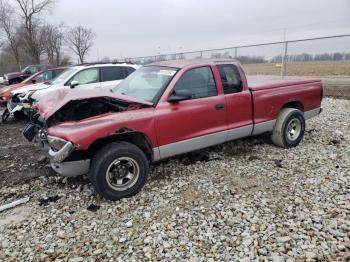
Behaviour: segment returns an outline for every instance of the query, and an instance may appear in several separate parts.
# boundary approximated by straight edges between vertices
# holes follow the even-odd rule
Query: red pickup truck
[[[305,120],[318,115],[321,111],[321,102],[323,94],[322,83],[318,80],[272,77],[254,77],[247,79],[239,63],[229,60],[191,60],[158,62],[143,67],[133,73],[120,84],[109,92],[69,90],[55,90],[45,99],[36,104],[32,122],[24,128],[23,134],[30,141],[34,141],[47,150],[51,160],[51,166],[58,173],[64,176],[74,176],[87,174],[97,192],[107,199],[114,200],[134,195],[142,188],[146,180],[150,163],[173,156],[248,136],[270,132],[273,143],[281,147],[288,148],[297,146],[303,138],[305,127]]]

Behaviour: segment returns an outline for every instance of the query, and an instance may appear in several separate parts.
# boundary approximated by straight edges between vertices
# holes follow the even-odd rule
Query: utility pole
[[[287,51],[288,47],[288,42],[286,40],[286,28],[283,28],[283,35],[284,47],[284,51],[282,55],[282,60],[281,75],[283,78],[286,74],[287,67],[286,65],[287,55],[288,49]]]

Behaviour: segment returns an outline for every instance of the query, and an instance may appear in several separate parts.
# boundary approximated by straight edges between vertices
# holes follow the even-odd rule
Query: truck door
[[[159,147],[160,158],[162,158],[195,150],[226,141],[226,133],[221,131],[227,130],[226,119],[225,97],[222,95],[218,95],[218,91],[216,83],[213,76],[212,68],[209,66],[190,69],[181,76],[170,95],[183,92],[187,92],[191,95],[189,99],[177,102],[160,101],[155,110],[155,125]]]
[[[227,124],[229,131],[228,140],[230,140],[250,135],[253,129],[253,124],[252,99],[251,94],[248,88],[244,88],[240,72],[236,66],[232,64],[218,64],[217,68],[220,74],[223,91],[225,95],[226,105],[226,112]]]

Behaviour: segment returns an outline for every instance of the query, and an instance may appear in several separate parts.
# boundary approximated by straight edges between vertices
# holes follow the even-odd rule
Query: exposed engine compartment
[[[69,102],[61,108],[46,121],[47,127],[49,127],[58,123],[68,121],[77,121],[92,117],[103,114],[113,112],[120,112],[128,110],[139,109],[143,107],[147,107],[146,105],[127,102],[107,97],[99,97],[97,98],[93,98],[78,100],[73,100]]]

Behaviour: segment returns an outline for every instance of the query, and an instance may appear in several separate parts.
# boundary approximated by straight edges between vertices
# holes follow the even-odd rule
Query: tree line
[[[312,54],[305,53],[294,55],[287,55],[286,57],[286,61],[290,62],[307,61],[333,61],[350,60],[350,53],[340,52],[336,52],[334,53],[325,53],[312,55]],[[281,62],[283,57],[279,55],[274,57],[269,61],[271,62]]]
[[[71,63],[70,52],[76,55],[80,63],[84,63],[87,55],[92,47],[95,35],[92,29],[84,27],[80,25],[69,27],[61,23],[57,24],[49,23],[46,18],[53,10],[58,0],[0,0],[0,72],[3,73],[7,71],[23,69],[24,65],[33,64],[48,63],[54,66],[64,66]]]
[[[306,53],[291,55],[287,55],[285,59],[287,62],[320,61],[333,61],[350,60],[350,53],[340,52],[333,53],[328,53],[314,54],[314,55]],[[252,56],[246,55],[244,56],[237,56],[235,59],[239,61],[244,64],[263,63],[282,63],[282,55],[275,56],[270,59],[267,59],[263,56]],[[234,57],[227,51],[223,53],[215,53],[211,54],[211,58],[227,58],[232,59]]]

